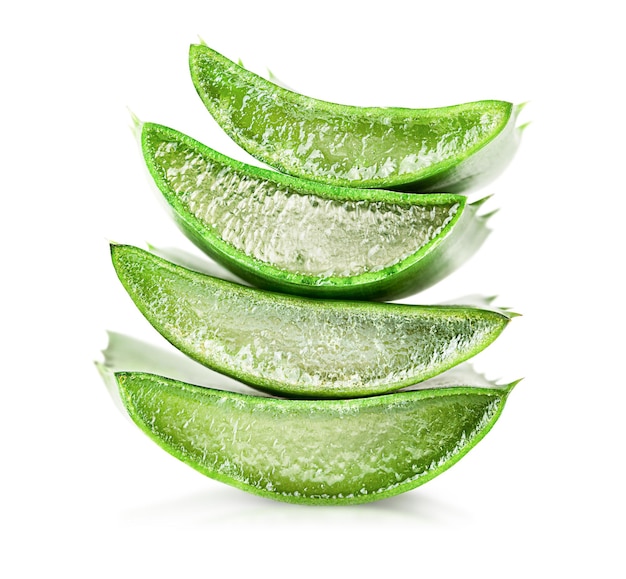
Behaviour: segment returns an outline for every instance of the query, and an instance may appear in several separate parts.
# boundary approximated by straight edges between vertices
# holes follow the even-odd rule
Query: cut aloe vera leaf
[[[260,496],[287,502],[309,504],[349,504],[369,502],[406,492],[430,480],[453,465],[484,437],[499,417],[513,384],[503,387],[483,388],[455,387],[404,392],[351,400],[290,400],[250,396],[201,387],[146,373],[120,372],[112,375],[129,416],[146,434],[166,451],[207,476]]]
[[[235,161],[172,129],[146,122],[141,129],[142,150],[148,167],[181,230],[207,254],[247,281],[259,287],[292,294],[351,299],[394,299],[415,293],[432,285],[450,273],[476,252],[488,234],[487,217],[477,215],[484,200],[471,204],[461,195],[416,195],[379,190],[365,190],[335,187],[295,178]]]
[[[518,146],[521,132],[515,125],[520,107],[504,101],[487,100],[439,108],[426,109],[359,107],[336,104],[314,99],[283,88],[245,69],[204,45],[191,45],[189,58],[191,74],[196,90],[211,114],[230,137],[251,155],[284,172],[297,176],[342,186],[388,188],[419,192],[460,192],[484,185],[497,176],[511,160]]]
[[[120,280],[139,309],[153,326],[179,350],[208,367],[260,389],[293,396],[341,398],[390,392],[434,376],[473,356],[490,344],[503,330],[510,318],[504,313],[468,307],[421,306],[367,302],[323,300],[290,296],[243,286],[201,274],[171,263],[133,246],[111,245],[112,260]]]

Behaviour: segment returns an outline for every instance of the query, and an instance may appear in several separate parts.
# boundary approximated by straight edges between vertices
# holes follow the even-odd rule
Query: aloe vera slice
[[[393,299],[417,292],[439,281],[475,253],[488,234],[487,217],[476,214],[484,200],[471,204],[461,195],[415,195],[388,191],[341,188],[298,179],[235,161],[170,128],[146,122],[141,129],[142,150],[148,167],[182,231],[205,252],[244,279],[257,286],[286,293],[349,299]]]
[[[499,417],[513,384],[504,387],[482,388],[460,387],[403,392],[353,400],[291,400],[250,396],[192,385],[151,374],[120,371],[112,375],[117,384],[122,401],[133,421],[163,449],[207,476],[251,493],[286,502],[310,504],[349,504],[371,502],[410,490],[430,480],[453,465],[484,437]]]
[[[196,90],[210,113],[231,138],[250,154],[283,172],[331,184],[356,187],[392,188],[420,192],[461,192],[487,183],[500,173],[512,158],[518,146],[521,129],[514,127],[520,107],[504,101],[488,100],[432,109],[357,107],[320,101],[285,89],[249,71],[202,44],[191,46],[189,58],[191,74]]]
[[[247,287],[204,275],[176,265],[133,246],[111,245],[112,260],[120,280],[137,306],[147,319],[164,337],[185,354],[212,369],[263,390],[296,396],[341,398],[389,392],[425,380],[471,357],[489,345],[502,331],[511,317],[505,313],[461,306],[420,306],[367,302],[323,300],[290,296]]]

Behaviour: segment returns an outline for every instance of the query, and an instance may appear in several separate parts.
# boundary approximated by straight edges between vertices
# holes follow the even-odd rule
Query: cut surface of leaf
[[[111,245],[112,260],[120,280],[139,309],[153,326],[178,349],[197,361],[217,371],[264,390],[293,396],[342,398],[390,392],[434,376],[466,360],[488,346],[502,331],[509,321],[507,314],[469,307],[441,306],[421,306],[351,301],[317,300],[284,295],[242,286],[201,274],[176,265],[133,246]]]
[[[189,58],[191,75],[198,94],[219,125],[246,151],[271,166],[290,174],[332,184],[356,187],[396,188],[419,192],[461,192],[486,183],[499,174],[512,158],[519,143],[520,131],[514,126],[519,108],[505,101],[487,100],[440,108],[422,109],[347,106],[314,99],[283,88],[245,69],[204,45],[191,45]]]
[[[447,275],[475,253],[488,234],[485,217],[477,215],[482,201],[471,204],[461,195],[416,195],[389,191],[342,188],[298,179],[235,161],[172,129],[146,122],[142,128],[142,150],[149,169],[182,231],[206,253],[252,284],[272,290],[303,295],[351,299],[396,299],[429,287]]]
[[[111,375],[118,385],[121,398],[132,420],[163,449],[207,476],[251,493],[286,502],[310,504],[349,504],[370,502],[410,490],[430,480],[453,465],[484,437],[496,421],[513,386],[486,388],[456,387],[405,392],[352,400],[288,400],[244,395],[201,387],[146,373],[120,372]]]

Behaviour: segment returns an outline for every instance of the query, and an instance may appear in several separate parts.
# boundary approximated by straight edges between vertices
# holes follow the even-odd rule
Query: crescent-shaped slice
[[[432,377],[466,360],[486,347],[500,334],[513,314],[465,306],[424,306],[370,302],[319,300],[285,295],[243,286],[198,273],[174,264],[133,246],[111,245],[112,260],[120,281],[144,316],[170,343],[192,358],[212,369],[260,389],[284,395],[331,398],[345,398],[390,392]]]
[[[354,400],[293,400],[257,397],[196,386],[151,374],[132,372],[112,373],[101,366],[105,379],[116,384],[125,408],[132,419],[147,435],[168,452],[207,476],[249,492],[280,501],[309,504],[349,504],[369,502],[406,492],[430,480],[454,464],[482,439],[495,423],[513,386],[487,388],[466,386],[404,392]]]
[[[141,144],[146,163],[174,218],[184,233],[205,252],[245,280],[259,287],[292,294],[349,299],[394,299],[412,294],[436,283],[466,261],[481,246],[489,231],[486,224],[489,215],[477,215],[483,200],[468,205],[465,195],[418,195],[388,191],[342,188],[295,178],[235,161],[177,131],[160,125],[146,123],[141,126]]]
[[[504,101],[486,100],[439,108],[423,109],[348,106],[317,100],[283,88],[249,71],[203,44],[191,46],[189,58],[192,80],[199,95],[210,113],[231,138],[250,154],[281,171],[294,175],[336,185],[373,188],[390,188],[418,192],[462,192],[485,184],[497,176],[511,160],[518,146],[521,128],[514,126],[520,107]]]

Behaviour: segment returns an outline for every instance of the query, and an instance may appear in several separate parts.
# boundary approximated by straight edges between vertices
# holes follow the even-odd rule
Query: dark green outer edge
[[[480,388],[463,386],[388,394],[381,396],[358,399],[358,404],[364,407],[375,406],[389,402],[390,396],[394,399],[411,398],[423,399],[460,394],[485,395],[501,398],[497,410],[487,424],[474,436],[470,442],[444,464],[422,476],[381,492],[342,498],[312,498],[274,493],[253,487],[235,479],[213,471],[191,460],[177,449],[155,434],[150,428],[137,414],[120,380],[124,376],[140,375],[153,380],[164,380],[181,389],[185,395],[190,390],[198,389],[211,390],[221,397],[232,397],[248,404],[253,397],[241,394],[192,385],[147,373],[117,372],[113,374],[117,383],[122,401],[131,419],[144,433],[169,454],[208,477],[252,494],[282,502],[306,505],[352,505],[372,502],[397,495],[411,490],[431,480],[454,465],[482,440],[497,421],[503,410],[508,395],[519,380],[499,389]],[[339,400],[297,400],[266,398],[260,398],[254,403],[281,406],[301,407],[306,406],[313,407],[334,406],[338,407],[356,403],[353,399]]]
[[[490,136],[461,154],[430,166],[419,172],[409,173],[393,178],[383,178],[355,181],[343,179],[335,179],[310,174],[310,178],[325,183],[362,188],[378,187],[414,189],[423,180],[433,181],[436,177],[445,175],[448,171],[457,167],[493,141],[507,126],[512,116],[516,114],[516,108],[511,102],[495,100],[483,100],[444,107],[424,109],[415,109],[399,107],[360,107],[329,102],[302,95],[275,84],[247,70],[204,44],[190,46],[189,61],[191,77],[196,91],[207,109],[219,125],[229,136],[236,143],[254,157],[281,171],[292,173],[289,168],[264,154],[264,150],[255,141],[253,146],[245,145],[230,128],[219,121],[220,115],[202,89],[200,78],[202,71],[196,66],[195,55],[199,52],[204,52],[227,68],[236,69],[237,74],[258,89],[271,93],[279,94],[286,100],[294,102],[301,107],[316,108],[336,114],[369,116],[374,115],[399,116],[406,117],[409,112],[418,117],[439,116],[452,113],[479,104],[502,107],[505,111],[504,119]]]
[[[468,205],[466,196],[449,194],[428,194],[418,195],[382,190],[366,190],[333,186],[304,180],[246,164],[230,158],[171,128],[152,123],[145,123],[142,128],[141,141],[145,162],[152,177],[165,199],[174,219],[186,236],[203,251],[241,277],[259,287],[301,295],[354,299],[395,299],[409,295],[432,285],[447,275],[461,263],[448,267],[435,263],[443,252],[443,246],[450,243],[456,235],[459,223],[482,219],[475,215],[481,201]],[[300,194],[341,201],[381,202],[405,206],[421,206],[459,204],[459,209],[438,235],[416,252],[387,268],[348,277],[331,276],[326,278],[289,272],[249,256],[224,241],[187,210],[170,188],[155,163],[154,152],[150,139],[153,133],[160,133],[170,140],[182,142],[208,158],[247,175],[293,189]],[[472,224],[468,223],[458,235],[472,229]],[[474,229],[480,229],[480,224],[475,224]]]
[[[209,368],[253,387],[279,396],[327,398],[347,398],[385,394],[419,383],[437,375],[471,358],[489,346],[500,334],[511,319],[507,313],[464,306],[429,306],[334,300],[325,300],[287,295],[244,286],[199,273],[177,265],[134,246],[111,244],[112,259],[119,279],[138,309],[155,329],[176,348],[192,359]],[[263,295],[268,300],[311,304],[311,307],[368,310],[378,310],[391,308],[403,310],[417,316],[420,311],[467,311],[493,317],[501,321],[501,325],[495,327],[483,344],[478,345],[461,356],[456,361],[420,376],[368,390],[349,389],[343,390],[312,389],[300,390],[295,385],[283,384],[244,372],[236,368],[209,362],[189,351],[184,340],[178,340],[163,329],[159,321],[150,316],[142,302],[136,298],[129,283],[121,273],[116,263],[118,252],[135,254],[137,260],[151,261],[153,265],[167,269],[176,275],[193,279],[200,283],[226,287],[232,292],[240,295],[252,292]]]

